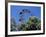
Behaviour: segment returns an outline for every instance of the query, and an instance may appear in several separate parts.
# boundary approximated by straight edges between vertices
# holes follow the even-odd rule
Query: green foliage
[[[14,18],[11,18],[11,31],[16,31],[16,23]]]
[[[30,17],[27,23],[29,25],[31,26],[29,26],[31,30],[40,30],[41,28],[41,23],[40,19],[34,16]],[[34,28],[36,29],[33,29]]]
[[[12,27],[11,25],[11,31],[24,31],[35,30],[40,30],[41,28],[41,20],[38,18],[34,16],[30,16],[32,17],[29,17],[28,21],[24,24],[18,25],[17,26],[15,21],[14,20],[12,25],[11,23]]]

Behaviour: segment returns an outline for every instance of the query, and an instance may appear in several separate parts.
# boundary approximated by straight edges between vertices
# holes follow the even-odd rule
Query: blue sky
[[[31,11],[31,13],[27,14],[24,15],[25,20],[28,20],[29,16],[33,16],[32,15],[37,17],[40,18],[41,18],[41,7],[33,6],[21,6],[11,5],[11,9],[10,7],[11,11],[11,17],[14,17],[16,21],[16,23],[19,23],[19,16],[20,18],[19,11],[20,13],[23,9],[27,9]]]

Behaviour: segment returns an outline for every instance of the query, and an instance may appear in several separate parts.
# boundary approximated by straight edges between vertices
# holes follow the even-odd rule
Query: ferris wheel
[[[26,14],[30,14],[31,12],[31,16],[33,16],[32,12],[28,9],[22,9],[21,13],[20,11],[19,14],[19,23],[20,21],[22,25],[23,24],[25,19],[24,16]]]

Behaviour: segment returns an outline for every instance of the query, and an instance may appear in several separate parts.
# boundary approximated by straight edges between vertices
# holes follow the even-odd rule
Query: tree
[[[40,30],[41,28],[41,23],[40,19],[34,16],[30,17],[27,23],[28,24],[28,28],[26,29],[31,30]]]
[[[15,18],[11,18],[11,31],[16,31],[16,25]]]

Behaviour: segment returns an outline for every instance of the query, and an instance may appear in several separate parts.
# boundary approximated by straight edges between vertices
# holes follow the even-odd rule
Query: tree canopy
[[[29,17],[28,21],[24,24],[18,25],[16,25],[15,21],[14,24],[10,24],[13,26],[11,26],[11,30],[16,31],[23,31],[34,30],[40,30],[41,28],[41,23],[40,19],[34,16],[30,16],[32,17]],[[18,26],[18,27],[17,28],[17,26]]]

